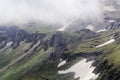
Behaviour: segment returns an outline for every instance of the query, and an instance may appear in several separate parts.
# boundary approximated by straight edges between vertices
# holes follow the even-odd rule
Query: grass
[[[96,48],[96,46],[105,42],[109,39],[108,38],[107,36],[106,40],[101,41],[101,39],[100,38],[94,39],[87,41],[81,42],[83,43],[77,43],[79,44],[72,49],[66,52],[67,53],[68,52],[69,53],[73,53],[73,54],[82,52],[85,53],[91,53],[102,49],[100,48]]]
[[[28,54],[24,53],[24,50],[28,48],[30,44],[26,43],[25,43],[14,49],[9,48],[4,50],[1,49],[0,52],[0,67],[1,69],[20,58],[21,59],[10,66],[4,70],[0,72],[0,80],[55,80],[59,77],[62,76],[58,74],[58,70],[57,66],[58,62],[53,62],[55,63],[48,64],[44,62],[43,62],[50,54],[51,48],[50,48],[46,51],[40,50],[37,52],[32,52],[32,49],[29,53],[31,54]],[[110,63],[113,63],[120,68],[120,46],[114,43],[110,44],[100,48],[95,48],[96,46],[105,42],[109,40],[109,38],[115,33],[120,31],[118,30],[115,32],[111,32],[113,31],[108,32],[98,33],[98,36],[94,38],[87,39],[82,42],[74,42],[72,43],[76,45],[71,49],[66,51],[66,53],[74,54],[82,52],[85,53],[90,53],[95,52],[101,50],[101,51],[104,50],[104,53],[109,53],[105,55],[104,54],[104,58],[108,59]],[[75,40],[75,38],[79,36],[79,34],[75,34],[64,32],[62,33],[65,34],[65,38],[66,36],[68,40]],[[68,64],[60,68],[61,69],[69,68],[72,64],[76,63],[79,59],[76,59],[76,61],[71,61],[67,63]],[[52,35],[48,34],[50,35],[44,39],[48,40],[50,39]],[[24,55],[26,55],[25,56],[21,58],[20,57]],[[70,44],[72,44],[71,42]]]
[[[90,53],[98,51],[100,51],[104,50],[104,53],[107,53],[108,52],[116,46],[114,43],[112,44],[107,45],[100,48],[94,48],[97,46],[103,43],[104,43],[110,39],[115,33],[120,32],[120,29],[116,29],[118,30],[105,32],[100,33],[96,33],[99,35],[97,37],[89,39],[87,39],[82,42],[76,42],[77,44],[74,48],[65,52],[66,53],[70,53],[74,54],[82,52],[83,53]]]
[[[2,68],[6,66],[7,65],[12,62],[20,56],[21,56],[25,48],[26,49],[27,48],[29,44],[25,43],[26,44],[21,45],[17,48],[16,49],[8,48],[4,50],[1,49],[0,52],[0,68]]]
[[[110,64],[115,64],[113,65],[119,68],[120,68],[120,46],[119,45],[115,47],[114,48],[109,54],[106,54],[108,55],[104,58],[108,60]]]
[[[6,73],[0,77],[0,80],[17,80],[18,77],[25,72],[31,68],[35,65],[39,63],[43,60],[43,56],[45,53],[43,50],[37,53],[39,54],[33,57],[25,63],[23,61],[23,64],[18,65],[20,64],[18,64],[11,67],[3,73]]]
[[[44,25],[39,26],[41,25],[28,26],[29,25],[23,26],[20,27],[20,28],[25,30],[29,32],[35,32],[44,33],[55,32],[57,29],[56,25],[52,25],[42,24]]]

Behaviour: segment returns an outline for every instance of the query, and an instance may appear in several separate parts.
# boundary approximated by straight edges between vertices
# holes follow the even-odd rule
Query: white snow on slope
[[[99,76],[99,74],[95,75],[95,76],[90,79],[92,80],[96,80]]]
[[[65,60],[61,62],[60,62],[57,67],[60,67],[64,65],[65,63],[66,65],[66,60]]]
[[[6,45],[2,50],[6,49],[12,45],[13,41],[10,41],[9,43],[8,41]]]
[[[101,29],[95,32],[98,32],[96,33],[107,31],[106,29]]]
[[[96,67],[92,67],[92,64],[94,61],[85,62],[88,60],[86,59],[84,59],[80,61],[74,65],[70,68],[66,70],[62,70],[57,72],[60,74],[65,74],[70,72],[74,72],[75,73],[75,77],[73,78],[77,78],[80,77],[80,80],[89,80],[95,76],[95,75],[96,74],[92,73],[95,68]]]
[[[21,44],[19,45],[21,45],[26,42],[24,41],[23,41],[19,43]]]
[[[113,43],[115,40],[116,39],[111,39],[106,42],[95,47],[97,48],[102,47],[109,44]]]
[[[114,6],[106,6],[105,5],[104,10],[111,12],[118,10],[117,9],[116,10]]]
[[[109,20],[110,24],[111,23],[115,22],[115,20]]]
[[[92,31],[94,30],[94,26],[93,25],[89,25],[85,28],[88,29]]]
[[[11,46],[13,42],[14,41],[9,41],[11,42],[7,42],[6,47]]]

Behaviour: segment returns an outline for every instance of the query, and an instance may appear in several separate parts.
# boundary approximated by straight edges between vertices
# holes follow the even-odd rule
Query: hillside
[[[76,61],[79,61],[79,59],[86,58],[91,60],[95,60],[101,62],[99,59],[100,56],[100,59],[105,57],[105,61],[107,59],[110,64],[114,64],[119,69],[119,59],[119,36],[120,30],[101,32],[97,33],[91,31],[87,29],[80,30],[73,33],[74,32],[54,32],[47,34],[49,33],[41,33],[35,32],[31,33],[17,27],[1,27],[0,30],[0,80],[69,80],[67,79],[72,80],[74,79],[74,73],[61,74],[57,74],[59,70],[66,69],[73,65]],[[102,47],[95,47],[111,39],[111,37],[115,39],[115,42],[104,46]],[[66,60],[68,65],[64,65],[64,67],[60,67],[60,68],[57,67],[60,62],[61,59]],[[96,67],[95,71],[103,75],[105,75],[100,72],[98,67]],[[98,63],[97,61],[96,65],[99,66]]]
[[[9,0],[11,1],[4,0],[0,0],[1,5],[0,6],[0,64],[0,80],[120,80],[120,1],[118,0],[65,0],[61,1],[57,0],[20,0],[22,1],[16,0]]]

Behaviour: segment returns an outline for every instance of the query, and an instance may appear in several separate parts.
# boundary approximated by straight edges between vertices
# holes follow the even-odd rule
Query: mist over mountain
[[[120,0],[0,0],[0,80],[120,80]]]
[[[79,17],[81,19],[98,19],[102,18],[102,11],[103,11],[101,7],[102,7],[102,4],[100,0],[50,0],[52,1],[48,0],[0,0],[0,24],[24,24],[30,22],[37,22],[54,23],[52,24],[57,23],[66,24],[68,22],[73,19],[75,19]]]

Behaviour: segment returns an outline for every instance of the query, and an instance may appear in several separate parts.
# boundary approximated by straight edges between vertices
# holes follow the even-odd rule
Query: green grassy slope
[[[3,50],[2,48],[0,51],[0,69],[1,67],[0,72],[0,80],[17,80],[20,75],[21,75],[32,68],[34,66],[39,63],[46,58],[48,54],[47,53],[52,49],[48,49],[48,51],[45,51],[41,50],[37,52],[36,53],[32,52],[32,47],[27,53],[23,52],[31,45],[27,43],[25,43],[21,45],[15,49],[13,49],[9,47],[9,48]]]
[[[90,34],[86,33],[83,32],[89,30],[83,30],[83,31],[72,33],[67,32],[57,33],[52,33],[48,35],[42,40],[37,42],[31,47],[31,44],[33,43],[25,43],[25,42],[17,47],[18,48],[13,49],[10,47],[9,47],[5,49],[0,49],[0,80],[54,80],[58,79],[63,80],[73,80],[74,76],[73,72],[66,75],[62,75],[58,74],[59,67],[58,69],[57,66],[59,63],[59,61],[55,61],[49,62],[48,56],[49,57],[51,52],[56,48],[57,45],[58,49],[60,46],[65,47],[63,51],[63,53],[68,54],[66,55],[70,54],[71,59],[67,56],[69,60],[68,59],[67,65],[65,65],[59,69],[66,69],[68,68],[82,57],[78,56],[74,58],[75,55],[81,53],[85,54],[87,53],[91,54],[95,52],[102,51],[104,55],[100,54],[99,59],[100,60],[102,61],[107,59],[108,60],[110,64],[114,64],[115,68],[117,66],[119,70],[120,68],[120,47],[118,43],[117,45],[117,42],[104,46],[105,47],[96,48],[96,46],[101,44],[109,40],[111,36],[114,36],[115,34],[120,32],[120,30],[111,31],[98,33],[89,32]],[[42,49],[45,45],[45,48],[47,44],[44,43],[44,45],[40,43],[45,40],[47,41],[54,40],[55,38],[55,40],[56,43],[52,43],[54,44],[53,47],[50,47],[50,45],[47,46],[48,48],[46,51]],[[56,41],[57,40],[56,37],[58,38],[58,36],[61,40]],[[68,45],[66,46],[62,46],[62,45],[64,43]],[[34,49],[38,46],[37,50]],[[92,33],[95,36],[91,36]],[[54,39],[51,38],[52,37],[52,35]],[[54,55],[56,53],[55,51]],[[27,52],[25,51],[28,50]],[[89,39],[88,37],[89,35]],[[91,56],[93,56],[92,54]]]

